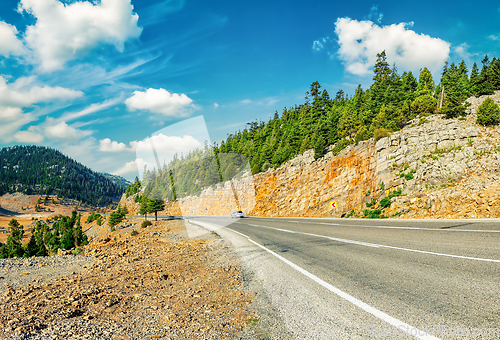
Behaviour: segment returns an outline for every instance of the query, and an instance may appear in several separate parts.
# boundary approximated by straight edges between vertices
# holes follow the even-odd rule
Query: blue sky
[[[116,173],[132,180],[137,174],[137,151],[143,143],[155,138],[155,142],[164,143],[165,155],[201,146],[208,133],[212,142],[218,142],[255,119],[267,121],[274,113],[303,102],[305,92],[316,79],[332,96],[340,89],[352,95],[357,84],[368,87],[372,79],[371,69],[377,53],[386,50],[389,62],[396,62],[400,72],[428,67],[437,82],[444,62],[465,60],[470,69],[474,61],[479,64],[484,55],[500,56],[500,5],[492,1],[481,2],[481,6],[467,1],[422,1],[408,5],[399,1],[372,2],[296,1],[109,0],[94,1],[22,0],[1,0],[0,6],[0,146],[35,144],[56,148],[97,171]],[[204,126],[178,129],[169,126],[197,116],[204,118],[190,121]]]

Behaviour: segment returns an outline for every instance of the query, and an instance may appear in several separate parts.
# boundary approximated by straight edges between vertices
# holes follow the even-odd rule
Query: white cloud
[[[39,127],[43,129],[45,135],[50,138],[67,141],[75,141],[92,134],[92,131],[84,130],[80,130],[68,125],[66,122],[62,121],[57,123],[55,119],[48,117],[44,124]]]
[[[112,141],[108,138],[104,138],[106,139],[100,140],[99,149],[99,151],[106,152],[112,152],[112,153],[128,151],[135,151],[131,148],[128,148],[125,144],[120,142]]]
[[[214,107],[217,108],[219,107],[219,104],[218,103],[214,103]]]
[[[0,76],[0,107],[26,107],[36,103],[47,102],[58,99],[59,100],[69,100],[78,98],[83,96],[83,92],[68,89],[60,87],[40,86],[36,84],[36,77],[23,77],[19,78],[13,83],[7,83],[7,80],[2,76]]]
[[[18,132],[14,134],[14,139],[16,142],[25,143],[31,143],[36,144],[41,142],[45,139],[42,135],[29,131],[18,131]]]
[[[64,4],[56,0],[21,0],[18,11],[32,14],[36,19],[35,25],[28,26],[25,33],[25,41],[27,46],[34,51],[42,70],[49,71],[61,69],[66,62],[84,56],[101,44],[110,44],[115,46],[118,51],[123,51],[125,42],[130,39],[138,38],[143,30],[137,26],[138,15],[133,12],[133,7],[130,0],[104,0],[94,3],[87,1],[80,1],[69,4]]]
[[[127,174],[136,173],[138,173],[138,166],[139,164],[143,164],[142,160],[138,159],[136,159],[136,160],[128,162],[123,166],[117,170],[113,172],[112,173],[112,174],[120,176]]]
[[[380,24],[383,17],[383,13],[380,13],[378,10],[378,5],[373,5],[370,10],[368,17],[369,20],[375,20],[378,24],[379,22]]]
[[[251,104],[253,101],[249,99],[245,99],[240,102],[243,104]]]
[[[53,87],[37,84],[35,77],[21,77],[12,83],[8,83],[4,77],[0,75],[0,141],[9,142],[22,138],[26,138],[26,134],[20,134],[17,138],[13,135],[23,126],[37,119],[37,115],[32,112],[25,113],[23,109],[38,103],[44,103],[56,100],[70,100],[83,96],[82,92],[59,87]]]
[[[0,140],[7,143],[14,141],[13,133],[17,131],[22,127],[27,124],[37,119],[36,117],[30,113],[23,113],[20,109],[15,111],[16,113],[15,120],[11,117],[5,119],[0,116]],[[6,108],[0,107],[0,112]]]
[[[60,117],[60,120],[67,121],[73,120],[87,115],[95,113],[108,108],[112,106],[116,105],[120,102],[120,98],[117,98],[113,99],[105,100],[105,101],[101,103],[94,103],[90,105],[84,109],[77,112],[66,113]]]
[[[466,62],[466,64],[470,64],[471,57],[472,57],[478,54],[475,54],[471,53],[467,50],[471,47],[466,43],[463,43],[453,48],[453,52],[460,58]]]
[[[18,40],[16,35],[18,32],[15,26],[10,25],[0,20],[0,55],[8,57],[14,55],[22,55],[24,48],[20,40]]]
[[[315,51],[319,51],[323,49],[328,38],[321,38],[319,39],[314,41],[313,44],[312,49]]]
[[[421,68],[425,67],[434,72],[438,72],[449,55],[450,49],[450,43],[440,39],[417,33],[408,29],[414,23],[403,23],[386,26],[379,26],[371,21],[359,21],[348,18],[339,18],[336,22],[335,29],[340,47],[338,51],[338,56],[345,66],[347,73],[363,76],[368,75],[376,60],[376,54],[385,50],[389,64],[395,62],[400,69],[417,71]]]
[[[132,97],[126,99],[125,104],[130,111],[139,110],[148,110],[150,112],[172,117],[186,117],[199,108],[193,104],[193,100],[184,94],[171,93],[162,88],[158,89],[149,88],[144,92],[138,91],[134,91]]]
[[[200,149],[203,147],[202,143],[192,136],[188,135],[184,135],[183,137],[175,136],[168,136],[161,133],[160,134],[147,138],[142,141],[130,143],[136,151],[136,159],[141,159],[141,163],[138,164],[141,172],[145,165],[147,165],[148,169],[158,168],[170,162],[175,154],[186,154],[193,150]]]

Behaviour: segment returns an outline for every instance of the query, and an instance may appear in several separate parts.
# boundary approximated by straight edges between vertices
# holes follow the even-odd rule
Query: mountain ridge
[[[27,194],[54,195],[63,198],[73,199],[97,206],[104,206],[109,204],[125,190],[105,176],[92,170],[55,149],[39,146],[21,146],[17,145],[0,149],[0,194],[19,192]]]

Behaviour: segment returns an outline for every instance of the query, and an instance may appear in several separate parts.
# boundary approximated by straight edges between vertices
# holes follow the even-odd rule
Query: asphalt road
[[[215,231],[233,243],[235,250],[259,283],[272,309],[282,319],[284,328],[295,339],[500,339],[500,222],[496,220],[386,220],[267,218],[249,218],[234,220],[224,217],[186,217],[191,221]]]

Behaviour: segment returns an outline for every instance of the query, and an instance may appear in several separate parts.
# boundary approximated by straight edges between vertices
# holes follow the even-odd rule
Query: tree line
[[[16,219],[12,219],[9,223],[9,234],[5,244],[0,244],[0,258],[44,256],[56,253],[58,249],[63,249],[67,250],[88,244],[87,236],[83,233],[80,221],[81,215],[77,215],[76,211],[72,211],[72,216],[64,216],[60,215],[55,217],[56,221],[52,226],[50,226],[40,221],[36,221],[30,237],[29,242],[23,245],[24,227]]]
[[[333,98],[318,82],[313,82],[306,94],[304,103],[290,108],[284,108],[281,115],[276,111],[268,122],[249,122],[246,128],[228,136],[221,144],[205,145],[203,149],[191,151],[188,155],[177,156],[160,169],[144,169],[143,184],[148,197],[162,197],[172,200],[186,196],[198,194],[202,189],[226,180],[243,171],[245,161],[233,159],[228,162],[220,162],[224,155],[244,155],[248,161],[253,174],[277,167],[309,149],[314,149],[316,158],[322,158],[331,145],[335,155],[347,146],[373,137],[377,140],[402,128],[411,120],[419,117],[419,123],[427,122],[426,117],[432,114],[442,114],[448,119],[464,117],[468,104],[464,101],[471,96],[490,95],[500,88],[500,59],[483,57],[481,70],[475,62],[470,72],[464,60],[458,64],[446,62],[441,73],[440,81],[436,84],[431,72],[425,66],[416,77],[411,71],[399,74],[396,65],[389,65],[385,51],[378,53],[373,71],[373,83],[365,91],[360,84],[351,97],[340,88]],[[500,120],[498,106],[490,99],[478,111],[478,123],[485,125],[499,124]]]

